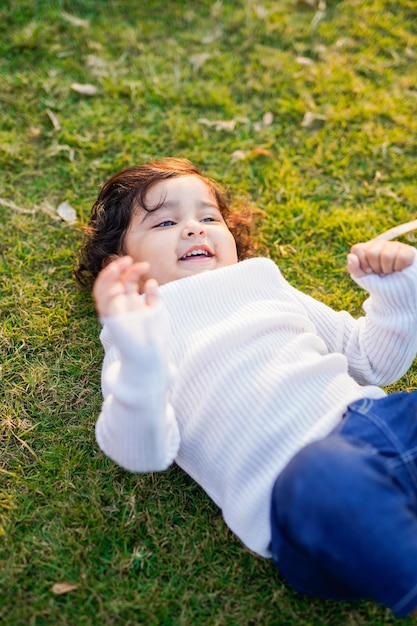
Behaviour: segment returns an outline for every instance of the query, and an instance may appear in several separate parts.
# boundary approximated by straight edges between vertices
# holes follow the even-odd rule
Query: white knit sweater
[[[264,556],[269,556],[269,511],[272,486],[280,472],[297,451],[310,442],[326,436],[340,421],[349,403],[363,397],[381,398],[385,393],[377,386],[394,382],[409,368],[417,352],[417,262],[402,271],[383,277],[372,274],[356,281],[372,295],[364,304],[365,316],[355,321],[346,311],[337,312],[290,286],[270,259],[258,258],[172,282],[160,288],[161,304],[149,310],[105,319],[101,337],[105,350],[102,381],[105,400],[95,429],[99,447],[119,465],[133,472],[164,470],[174,461],[199,483],[221,509],[226,523],[248,548]]]

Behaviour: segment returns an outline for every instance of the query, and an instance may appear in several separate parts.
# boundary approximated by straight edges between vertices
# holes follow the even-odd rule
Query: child
[[[101,337],[105,352],[102,376],[104,403],[95,428],[99,447],[114,461],[131,472],[163,471],[175,461],[204,488],[221,510],[227,524],[248,548],[260,555],[272,558],[280,571],[297,590],[320,597],[339,599],[371,598],[392,609],[398,617],[417,611],[417,393],[386,394],[379,385],[391,384],[407,371],[417,352],[417,262],[414,248],[401,243],[376,240],[352,246],[346,267],[355,281],[370,294],[364,305],[365,316],[356,320],[345,311],[337,312],[290,286],[270,259],[249,257],[248,221],[239,222],[218,186],[185,159],[167,159],[124,170],[103,185],[93,209],[78,270],[78,280],[95,279],[93,294],[103,326]]]

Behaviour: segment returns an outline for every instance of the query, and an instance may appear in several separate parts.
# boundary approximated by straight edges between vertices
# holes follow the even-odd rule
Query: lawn
[[[312,600],[291,591],[269,561],[251,555],[227,529],[218,510],[192,481],[175,466],[164,474],[131,475],[112,464],[96,447],[93,427],[101,406],[99,326],[89,294],[78,289],[72,274],[85,223],[101,182],[117,170],[157,156],[182,156],[196,162],[205,172],[245,195],[264,212],[257,234],[259,245],[277,262],[290,282],[330,305],[360,315],[363,295],[343,269],[349,245],[416,217],[417,119],[417,8],[414,0],[216,0],[7,0],[0,5],[0,269],[1,457],[0,470],[0,622],[6,626],[162,626],[393,625],[397,622],[389,612],[371,602],[342,604]],[[415,389],[417,371],[414,367],[393,389]],[[76,211],[75,223],[59,208],[65,201]]]

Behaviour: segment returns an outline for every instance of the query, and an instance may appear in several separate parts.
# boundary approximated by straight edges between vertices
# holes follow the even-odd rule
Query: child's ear
[[[115,254],[111,254],[103,259],[102,262],[102,269],[108,265],[113,261],[119,258],[119,255]]]

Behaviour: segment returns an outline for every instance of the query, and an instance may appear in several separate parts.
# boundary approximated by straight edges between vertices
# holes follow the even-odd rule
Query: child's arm
[[[298,293],[311,320],[330,351],[343,353],[348,361],[349,373],[361,384],[387,385],[394,382],[405,373],[412,363],[417,353],[417,258],[415,249],[405,244],[384,241],[379,243],[375,241],[353,245],[348,258],[348,269],[356,283],[371,295],[364,303],[365,316],[355,319],[346,311],[337,312],[307,295]]]
[[[139,284],[148,268],[146,264],[133,264],[129,258],[121,258],[108,265],[98,276],[93,291],[97,309],[104,325],[103,342],[106,352],[103,364],[102,380],[104,400],[101,412],[96,424],[96,436],[98,444],[105,454],[121,466],[131,471],[140,472],[156,471],[166,469],[175,459],[180,441],[178,428],[173,410],[167,399],[169,383],[169,375],[166,354],[169,335],[169,326],[165,309],[158,301],[156,281],[146,281],[144,288],[144,298],[138,294]]]

